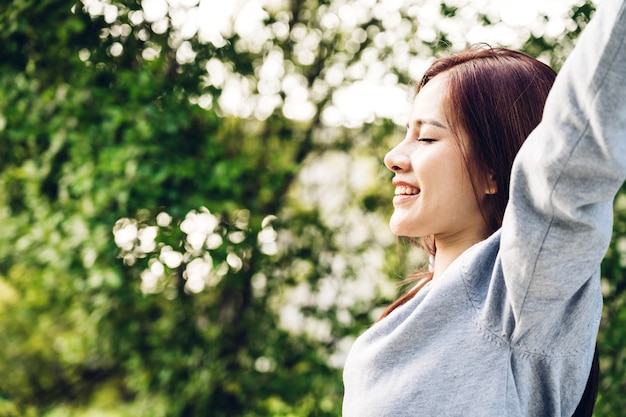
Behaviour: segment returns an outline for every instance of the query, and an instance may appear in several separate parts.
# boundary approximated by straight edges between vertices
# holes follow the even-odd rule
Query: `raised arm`
[[[598,279],[598,271],[611,237],[613,200],[626,176],[626,7],[623,1],[603,0],[596,14],[579,39],[577,45],[560,72],[546,104],[543,120],[521,149],[513,168],[510,199],[502,230],[502,265],[516,324],[515,337],[523,337],[524,333],[546,319],[556,309],[562,311],[590,279]]]

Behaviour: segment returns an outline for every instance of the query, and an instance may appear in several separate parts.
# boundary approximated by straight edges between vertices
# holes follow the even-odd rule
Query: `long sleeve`
[[[563,67],[548,98],[542,121],[523,146],[515,162],[512,175],[511,195],[502,230],[502,266],[515,322],[513,340],[523,339],[526,333],[540,323],[550,319],[555,309],[564,312],[569,302],[593,278],[597,278],[597,272],[610,240],[612,225],[612,202],[626,175],[626,7],[622,1],[604,0]]]

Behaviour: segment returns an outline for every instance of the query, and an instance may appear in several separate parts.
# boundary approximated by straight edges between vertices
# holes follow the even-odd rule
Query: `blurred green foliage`
[[[441,30],[430,42],[416,40],[417,20],[409,7],[398,10],[404,30],[395,43],[381,43],[376,36],[394,29],[376,13],[365,14],[349,28],[327,23],[332,2],[293,1],[265,13],[264,25],[275,29],[264,41],[253,45],[234,30],[213,41],[177,33],[172,13],[163,17],[164,27],[141,17],[141,1],[107,1],[99,13],[93,2],[16,0],[0,5],[0,376],[0,416],[297,416],[341,414],[341,353],[393,295],[393,279],[411,269],[395,251],[395,242],[381,238],[388,202],[388,180],[377,169],[352,176],[331,164],[339,190],[311,182],[302,169],[323,158],[335,158],[353,172],[357,161],[379,161],[398,136],[396,124],[380,119],[351,128],[324,124],[323,111],[331,111],[334,91],[359,79],[360,67],[374,61],[383,63],[397,83],[410,84],[412,78],[404,62],[393,58],[401,42],[409,55],[437,56],[455,47]],[[619,415],[623,409],[626,332],[619,324],[624,318],[626,207],[621,194],[616,205],[616,235],[604,266],[607,305],[600,340],[603,372],[597,416]],[[251,97],[259,97],[260,66],[277,50],[282,58],[283,78],[298,81],[279,85],[275,95],[282,103],[265,115],[228,115],[219,107],[224,84],[207,81],[216,62],[251,85]],[[570,28],[558,40],[530,34],[522,48],[559,66],[594,9],[590,2],[572,8]],[[297,87],[308,91],[312,112],[298,121],[289,116],[289,96]],[[322,200],[345,193],[336,212],[329,213],[322,202],[309,202],[317,191]],[[457,19],[458,6],[440,6],[441,19]],[[363,174],[374,178],[358,189],[349,185]],[[479,15],[475,24],[496,24],[495,16]],[[195,52],[190,60],[179,54],[183,42]],[[330,82],[330,68],[341,69],[342,79]]]

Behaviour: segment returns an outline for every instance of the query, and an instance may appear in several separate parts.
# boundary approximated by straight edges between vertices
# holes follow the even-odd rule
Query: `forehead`
[[[448,95],[448,76],[441,74],[432,78],[427,84],[422,87],[416,96],[411,107],[409,124],[419,124],[417,125],[427,124],[442,128],[446,126],[446,116],[449,104]]]

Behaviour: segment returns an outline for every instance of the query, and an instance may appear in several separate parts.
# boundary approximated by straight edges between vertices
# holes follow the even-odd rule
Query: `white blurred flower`
[[[259,372],[264,373],[272,371],[275,367],[276,365],[273,359],[266,357],[262,356],[262,357],[257,358],[254,363],[255,370]]]
[[[149,268],[141,272],[141,289],[142,293],[147,294],[156,292],[157,290],[158,281],[159,277],[154,274]]]
[[[258,237],[258,241],[261,243],[267,243],[276,241],[277,235],[277,233],[274,228],[270,226],[263,229],[259,232]]]
[[[278,253],[278,246],[276,242],[278,235],[275,229],[271,225],[266,227],[265,227],[258,233],[257,238],[260,248],[261,252],[267,255],[274,255]]]
[[[260,247],[260,251],[266,255],[273,256],[271,255],[276,255],[278,252],[278,244],[275,242],[269,242],[267,243],[263,243]]]
[[[222,245],[223,241],[222,237],[219,234],[213,233],[206,237],[206,245],[207,249],[212,250],[219,248]]]
[[[265,295],[266,291],[267,283],[267,279],[266,275],[260,272],[256,272],[252,277],[251,281],[251,285],[253,290],[253,294],[258,297]]]
[[[115,242],[118,247],[124,250],[132,250],[138,235],[138,229],[137,224],[135,220],[126,218],[123,218],[118,220],[115,224],[113,229],[114,239]]]
[[[240,270],[243,266],[243,262],[241,258],[232,252],[227,255],[226,261],[228,264],[235,272]]]
[[[335,346],[335,350],[328,359],[328,363],[332,366],[339,369],[343,367],[345,363],[348,353],[353,344],[355,339],[351,336],[348,336],[341,339]]]
[[[166,212],[160,212],[156,217],[156,221],[158,226],[161,227],[167,227],[171,224],[172,220],[172,216],[170,215]]]
[[[219,223],[217,217],[212,214],[206,209],[204,209],[199,213],[194,210],[188,212],[180,227],[184,233],[189,234],[196,232],[207,235],[213,232]]]
[[[162,263],[157,260],[153,259],[151,259],[149,263],[149,269],[152,274],[157,277],[159,277],[163,275],[165,271],[164,266]]]
[[[180,226],[180,229],[187,234],[186,241],[191,247],[193,251],[200,251],[208,238],[219,224],[219,220],[204,207],[201,212],[192,211],[188,212]]]
[[[190,245],[193,250],[194,251],[198,251],[201,249],[205,242],[207,237],[204,233],[195,231],[190,233],[189,233],[186,238],[187,243]]]
[[[159,260],[165,264],[168,268],[173,269],[179,267],[183,259],[183,255],[179,252],[175,251],[169,246],[164,246],[161,250],[159,257]]]
[[[149,226],[143,228],[138,231],[138,235],[140,250],[144,253],[149,253],[155,250],[156,246],[156,237],[159,229],[155,226]]]
[[[199,292],[207,286],[212,287],[216,286],[221,280],[225,274],[221,274],[213,268],[213,260],[207,252],[202,258],[192,261],[193,264],[191,272],[188,268],[187,275],[189,289],[196,292]],[[199,283],[201,279],[203,283]]]
[[[167,15],[168,9],[168,4],[166,0],[142,0],[141,4],[144,11],[144,15],[146,20],[150,22],[154,22],[158,21],[162,19]]]
[[[242,231],[235,231],[228,234],[228,238],[232,243],[237,244],[243,242],[246,236],[244,232]]]

